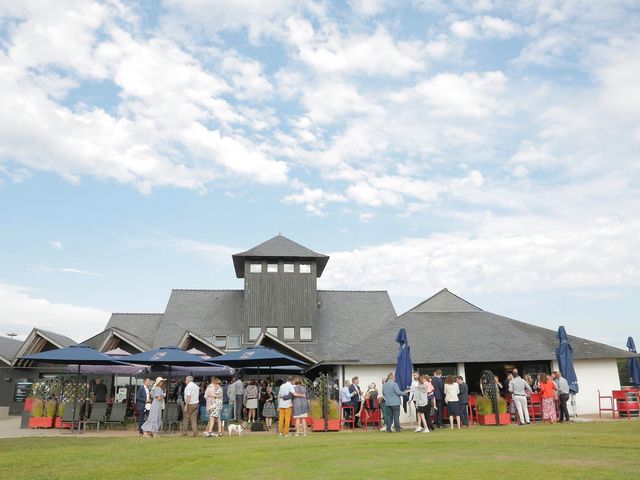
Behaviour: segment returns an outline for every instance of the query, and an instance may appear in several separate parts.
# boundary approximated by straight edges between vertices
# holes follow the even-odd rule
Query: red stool
[[[341,428],[346,425],[350,425],[353,430],[355,427],[355,409],[353,405],[341,405],[340,409],[341,421]],[[347,415],[347,418],[345,418],[345,411]]]
[[[371,423],[377,426],[379,430],[381,427],[381,414],[379,405],[377,399],[372,401],[371,399],[367,399],[363,408],[361,420],[362,426],[365,431],[367,430],[368,423]]]
[[[599,417],[602,418],[602,411],[608,412],[612,412],[614,420],[616,416],[616,412],[613,398],[612,396],[604,395],[604,396],[600,394],[599,388],[597,391],[598,395],[599,409]],[[605,400],[605,407],[602,406],[602,400]],[[607,407],[607,403],[609,403],[611,407]]]

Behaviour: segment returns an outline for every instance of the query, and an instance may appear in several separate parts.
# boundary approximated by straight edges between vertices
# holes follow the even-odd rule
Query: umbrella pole
[[[171,387],[171,365],[169,365],[167,383],[166,391],[165,396],[165,408],[163,414],[166,428],[167,427],[169,427],[168,422],[168,418],[167,410],[169,394],[169,390]]]
[[[74,407],[72,421],[72,433],[74,428],[76,416],[77,408],[77,398],[79,389],[80,371],[80,364],[78,364],[76,381],[76,385],[74,397]],[[80,428],[79,424],[79,420],[78,422],[78,432]]]

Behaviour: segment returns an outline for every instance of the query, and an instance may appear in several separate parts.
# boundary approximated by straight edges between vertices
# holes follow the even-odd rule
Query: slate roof
[[[176,289],[172,292],[165,311],[154,334],[152,344],[153,348],[176,345],[187,330],[205,337],[212,335],[240,335],[242,331],[243,312],[242,308],[244,291],[240,290],[180,290]]]
[[[113,313],[104,330],[112,328],[117,328],[118,330],[127,332],[133,335],[151,347],[153,338],[157,330],[163,315],[162,313]]]
[[[232,255],[235,270],[237,278],[244,278],[244,265],[245,259],[252,258],[269,258],[292,259],[315,259],[317,263],[317,276],[320,277],[329,259],[329,256],[317,253],[281,235],[279,235],[247,251]]]
[[[555,359],[555,350],[558,344],[556,331],[540,327],[481,310],[445,289],[411,310],[398,317],[394,324],[394,328],[386,332],[380,331],[372,337],[381,339],[376,349],[379,353],[378,363],[394,363],[398,346],[395,341],[395,336],[401,326],[406,329],[414,363],[488,362],[550,360]],[[622,358],[628,357],[628,352],[611,346],[569,335],[575,359]]]
[[[0,336],[0,361],[10,364],[13,358],[20,348],[23,342],[19,340],[12,338]]]
[[[63,348],[73,345],[77,345],[77,342],[70,338],[60,334],[53,332],[40,329],[37,329],[37,332],[44,334],[47,338],[53,341],[58,344]]]

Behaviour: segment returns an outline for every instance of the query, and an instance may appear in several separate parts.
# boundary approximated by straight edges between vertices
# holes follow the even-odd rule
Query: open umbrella
[[[408,343],[407,334],[405,329],[401,328],[398,333],[396,338],[396,342],[399,343],[399,351],[397,357],[396,374],[396,382],[401,390],[404,391],[408,389],[411,385],[413,377],[413,365],[410,353],[410,347]],[[404,401],[403,402],[405,414],[408,397],[404,396]]]
[[[640,359],[637,355],[628,359],[629,379],[631,384],[637,387],[640,387]],[[630,352],[637,353],[636,348],[634,341],[632,337],[628,337],[627,343],[627,347]]]
[[[573,362],[573,350],[569,340],[564,326],[560,326],[557,333],[558,338],[560,343],[556,350],[556,357],[560,372],[567,381],[569,385],[571,400],[571,405],[575,416],[577,416],[575,397],[579,390],[577,378]]]
[[[80,344],[30,355],[21,357],[22,360],[26,360],[41,363],[72,365],[76,365],[77,381],[77,386],[79,384],[81,369],[82,365],[122,365],[130,367],[127,363],[117,360],[97,351],[89,346]],[[74,408],[72,420],[72,429],[75,424],[77,406],[77,395],[74,395]]]
[[[254,346],[248,348],[224,354],[213,358],[213,361],[218,364],[227,365],[239,368],[246,367],[257,367],[288,366],[307,366],[308,364],[303,361],[269,348],[262,346]]]

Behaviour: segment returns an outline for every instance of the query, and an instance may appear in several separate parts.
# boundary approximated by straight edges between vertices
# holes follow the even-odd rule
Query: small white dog
[[[228,432],[229,436],[231,436],[233,432],[237,432],[238,436],[242,436],[244,429],[243,425],[239,424],[229,424],[228,427]]]

